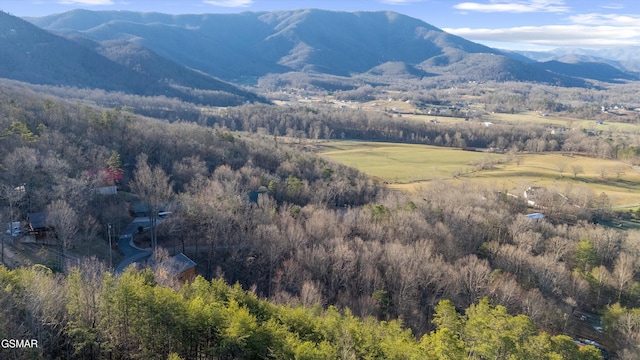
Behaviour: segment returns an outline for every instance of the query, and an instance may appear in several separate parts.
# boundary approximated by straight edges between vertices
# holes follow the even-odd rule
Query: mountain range
[[[558,48],[553,50],[541,52],[531,51],[519,51],[518,53],[531,59],[542,62],[556,60],[569,63],[582,62],[591,62],[606,63],[620,70],[628,72],[640,72],[640,46],[614,46],[601,49],[565,48]]]
[[[146,96],[160,96],[173,97],[190,102],[221,106],[238,105],[247,101],[261,100],[255,94],[201,72],[187,68],[161,56],[133,42],[97,42],[84,37],[63,37],[41,29],[19,18],[0,12],[0,77],[37,84],[99,89]]]
[[[490,48],[445,32],[420,20],[392,12],[340,12],[307,9],[291,11],[255,12],[231,14],[174,15],[120,11],[99,11],[77,10],[43,17],[19,19],[4,13],[0,13],[0,48],[9,55],[0,57],[0,76],[31,82],[105,88],[149,95],[162,94],[186,99],[196,96],[190,89],[201,89],[218,94],[229,94],[235,102],[257,100],[256,96],[240,88],[237,84],[254,84],[265,75],[293,73],[323,74],[345,78],[362,76],[384,78],[425,78],[442,76],[454,81],[523,81],[566,86],[591,86],[593,81],[616,82],[638,80],[638,75],[619,63],[592,56],[577,57],[543,56],[537,53],[517,53]]]

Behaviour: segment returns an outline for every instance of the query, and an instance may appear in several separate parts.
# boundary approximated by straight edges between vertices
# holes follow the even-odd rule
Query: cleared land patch
[[[529,186],[555,187],[561,189],[570,186],[588,186],[595,194],[606,193],[615,207],[622,208],[637,206],[640,202],[640,172],[623,162],[577,156],[567,156],[557,153],[533,154],[519,154],[519,161],[509,160],[507,155],[465,151],[459,149],[413,144],[350,141],[331,141],[317,144],[317,151],[323,156],[356,168],[384,182],[391,188],[409,191],[414,191],[428,182],[434,180],[479,182],[492,185],[499,189],[518,192]]]
[[[369,175],[388,183],[410,183],[440,179],[451,179],[454,173],[472,171],[473,169],[472,163],[488,157],[498,161],[503,155],[466,151],[462,151],[458,149],[414,144],[369,142],[349,141],[332,141],[318,144],[318,152],[322,155],[334,160],[359,169]]]
[[[590,130],[597,131],[623,131],[632,132],[640,129],[640,127],[634,123],[621,122],[626,118],[621,117],[620,122],[614,122],[606,121],[600,122],[593,120],[586,120],[560,116],[551,114],[547,115],[532,111],[514,114],[500,113],[493,113],[487,116],[488,120],[498,123],[521,124],[532,124],[545,125],[555,127],[564,127],[568,129]]]

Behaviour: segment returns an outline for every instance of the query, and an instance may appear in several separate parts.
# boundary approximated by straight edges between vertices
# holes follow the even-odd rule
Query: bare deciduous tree
[[[567,167],[567,164],[562,162],[557,164],[556,163],[556,167],[559,172],[561,178],[562,176],[563,178],[563,173],[564,173]]]
[[[618,302],[620,299],[622,294],[628,287],[632,283],[634,274],[634,259],[632,255],[625,253],[621,253],[615,262],[613,271],[611,275],[613,283],[615,287],[618,292]]]
[[[54,228],[56,238],[58,239],[59,252],[60,264],[59,262],[60,269],[64,271],[64,263],[67,257],[67,249],[73,245],[75,241],[75,237],[79,228],[79,220],[76,211],[64,200],[57,200],[48,206],[47,207],[47,223]]]
[[[454,267],[458,270],[457,274],[459,283],[463,294],[467,295],[467,300],[470,304],[476,302],[484,295],[488,288],[488,284],[491,273],[491,269],[489,266],[487,261],[478,259],[475,255],[469,255],[456,261]]]
[[[151,224],[151,239],[153,251],[157,248],[157,236],[156,229],[158,212],[169,202],[173,195],[172,183],[166,173],[158,166],[151,168],[148,163],[148,158],[146,154],[142,153],[136,157],[137,165],[134,174],[134,179],[130,184],[131,191],[138,196],[141,202],[147,207]]]
[[[624,175],[626,172],[626,168],[628,167],[622,164],[619,164],[614,167],[614,171],[616,174],[617,179],[620,179],[622,175]]]
[[[608,167],[602,166],[598,169],[599,175],[600,173],[600,178],[603,180],[605,180],[609,171]]]
[[[603,287],[607,285],[610,280],[610,274],[606,267],[602,265],[598,267],[594,267],[591,271],[591,275],[597,288],[597,294],[596,303],[599,303],[601,294]]]
[[[584,173],[583,167],[580,165],[572,165],[571,168],[574,178],[575,178],[580,174]]]
[[[560,261],[564,259],[566,255],[570,252],[573,247],[573,243],[569,240],[563,237],[555,236],[546,241],[545,246],[545,255],[552,257],[556,261]]]

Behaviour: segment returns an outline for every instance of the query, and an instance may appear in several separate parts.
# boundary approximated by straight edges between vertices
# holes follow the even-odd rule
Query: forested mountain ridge
[[[366,73],[385,63],[403,63],[417,79],[426,76],[449,76],[461,81],[511,80],[536,82],[565,86],[588,86],[582,78],[593,78],[590,72],[572,70],[567,72],[562,68],[549,69],[535,64],[521,55],[490,48],[447,33],[422,21],[393,12],[336,12],[312,9],[301,10],[230,14],[170,15],[154,13],[73,11],[28,20],[45,29],[83,36],[97,41],[116,40],[135,41],[154,52],[175,62],[226,80],[255,83],[256,79],[271,73],[310,72],[347,76]],[[606,77],[604,81],[614,81],[615,77]]]
[[[561,57],[557,59],[543,62],[537,64],[541,67],[554,72],[566,74],[570,76],[590,78],[596,80],[614,82],[628,80],[638,80],[638,75],[630,72],[626,72],[604,62],[586,61],[582,61],[569,57]]]
[[[178,98],[189,102],[220,106],[237,105],[249,101],[259,100],[258,96],[235,86],[215,79],[208,75],[191,70],[161,57],[146,49],[127,43],[110,43],[100,44],[84,39],[71,40],[45,31],[19,18],[0,12],[0,77],[29,82],[35,84],[53,85],[106,90],[146,96],[162,96]]]
[[[622,70],[636,72],[640,71],[640,46],[613,46],[602,49],[566,48],[560,48],[548,51],[518,51],[516,52],[533,60],[542,61],[547,61],[557,59],[570,58],[579,59],[586,62],[606,63]]]
[[[312,70],[341,75],[364,72],[384,62],[395,60],[415,64],[445,52],[444,48],[455,47],[468,52],[492,52],[490,48],[455,37],[421,21],[397,13],[373,12],[358,12],[354,13],[313,10],[284,11],[261,13],[188,15],[172,15],[123,12],[102,12],[94,15],[84,9],[42,18],[29,18],[33,23],[45,29],[60,31],[76,31],[95,40],[138,37],[142,44],[168,57],[194,61],[192,47],[200,48],[209,60],[201,66],[209,66],[202,71],[210,72],[226,70],[213,68],[222,56],[228,58],[227,63],[234,61],[252,61],[258,63],[258,67],[244,69],[245,75],[264,75],[264,70],[260,65],[268,67],[268,71]],[[179,39],[184,54],[179,54],[174,47]]]
[[[137,72],[178,88],[184,92],[193,95],[191,99],[185,99],[190,102],[225,106],[233,106],[247,102],[260,101],[265,102],[255,94],[223,81],[217,79],[200,72],[187,68],[158,55],[134,42],[118,41],[105,41],[95,45],[95,50],[100,54],[111,60]],[[225,105],[225,95],[228,99]]]

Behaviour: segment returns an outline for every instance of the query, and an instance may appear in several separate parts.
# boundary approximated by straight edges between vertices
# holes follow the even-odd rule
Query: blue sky
[[[498,48],[526,50],[541,50],[562,47],[602,48],[612,46],[640,45],[640,0],[322,0],[183,0],[179,1],[147,0],[0,0],[0,9],[18,16],[40,16],[67,11],[72,9],[152,11],[176,14],[213,13],[232,13],[250,11],[288,10],[306,8],[315,8],[344,11],[363,11],[390,10],[411,16],[470,40]]]

